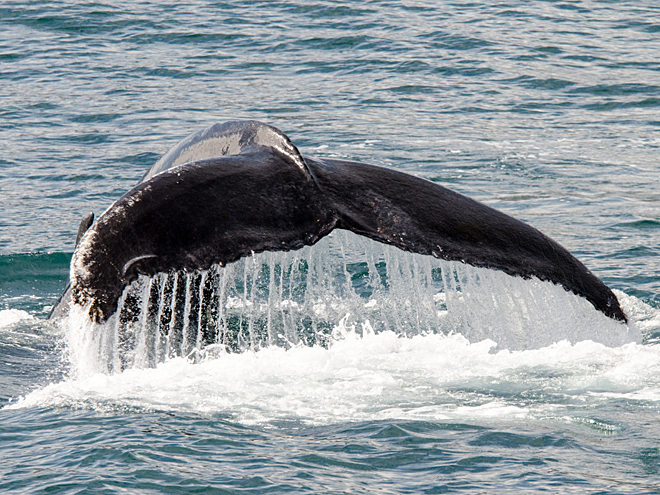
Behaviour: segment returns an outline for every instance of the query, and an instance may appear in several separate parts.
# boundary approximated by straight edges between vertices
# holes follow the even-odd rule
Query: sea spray
[[[361,335],[365,328],[376,333],[388,332],[401,337],[435,334],[446,335],[459,333],[473,344],[490,338],[501,349],[531,349],[543,347],[563,339],[573,343],[590,339],[613,347],[640,339],[636,328],[613,321],[594,309],[589,302],[551,283],[508,276],[504,273],[409,253],[338,230],[314,246],[291,252],[267,252],[254,254],[226,266],[216,265],[205,271],[162,273],[150,278],[142,276],[125,289],[116,312],[103,326],[90,322],[82,308],[74,307],[66,323],[72,367],[80,376],[92,373],[111,373],[132,368],[151,368],[164,361],[178,357],[196,358],[205,347],[217,345],[228,352],[256,351],[271,346],[287,349],[301,345],[327,347],[337,339],[337,325],[352,326]]]

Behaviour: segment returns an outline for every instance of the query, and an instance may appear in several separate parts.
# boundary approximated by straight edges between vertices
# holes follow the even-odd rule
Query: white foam
[[[8,309],[6,310],[0,310],[0,329],[10,326],[20,321],[25,320],[32,320],[35,318],[27,312],[22,310],[14,309]]]
[[[246,424],[292,421],[314,424],[383,419],[420,419],[432,421],[485,419],[526,420],[563,417],[571,403],[584,408],[585,400],[604,401],[611,397],[660,402],[660,346],[645,346],[633,343],[613,348],[589,341],[572,344],[564,341],[536,350],[493,352],[495,342],[487,340],[472,344],[460,335],[445,336],[434,334],[405,337],[390,331],[375,334],[366,325],[362,335],[340,323],[335,329],[335,340],[329,348],[298,346],[286,350],[278,346],[232,354],[217,347],[195,364],[192,359],[175,358],[148,369],[129,369],[117,374],[96,373],[50,385],[9,404],[8,408],[63,406],[110,411],[130,409],[155,410],[222,416]]]

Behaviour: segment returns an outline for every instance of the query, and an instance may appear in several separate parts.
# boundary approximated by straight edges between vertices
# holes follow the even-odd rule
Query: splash
[[[7,309],[0,311],[0,330],[13,325],[21,321],[26,320],[34,320],[34,317],[26,311],[17,309]]]
[[[656,407],[660,398],[660,351],[658,347],[631,343],[614,349],[588,340],[575,344],[564,341],[539,349],[519,351],[502,350],[494,352],[495,342],[488,340],[471,344],[464,336],[432,334],[407,337],[388,331],[376,333],[366,325],[360,328],[346,325],[346,319],[337,324],[335,339],[328,348],[301,345],[286,349],[276,346],[266,347],[256,352],[230,353],[220,348],[202,351],[199,363],[179,356],[148,369],[129,369],[113,374],[98,373],[49,385],[11,402],[6,408],[55,407],[77,408],[112,413],[130,411],[170,411],[222,417],[245,424],[271,424],[278,421],[317,424],[397,419],[435,421],[557,420],[562,421],[584,420],[584,410],[595,410],[612,399],[638,403],[643,407]]]
[[[372,330],[376,333],[389,332],[401,337],[460,334],[472,343],[488,339],[497,343],[498,349],[535,349],[563,340],[576,342],[589,339],[612,347],[640,339],[636,329],[616,322],[599,313],[584,299],[567,292],[559,286],[537,280],[526,280],[501,273],[405,252],[344,231],[336,231],[316,245],[292,252],[268,252],[256,254],[225,266],[214,266],[209,271],[163,273],[153,277],[141,277],[124,291],[117,312],[103,325],[91,323],[82,308],[74,307],[65,325],[72,368],[79,377],[99,373],[111,373],[132,368],[152,368],[166,360],[183,357],[198,361],[204,350],[219,349],[231,353],[275,347],[286,350],[302,345],[328,348],[337,338],[338,325]]]

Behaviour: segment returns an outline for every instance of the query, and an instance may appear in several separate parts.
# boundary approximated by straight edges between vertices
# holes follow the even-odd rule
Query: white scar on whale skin
[[[143,255],[135,257],[131,259],[125,263],[122,269],[122,277],[124,277],[131,266],[141,260],[150,258],[154,258],[157,256],[152,254],[147,254],[149,255]]]

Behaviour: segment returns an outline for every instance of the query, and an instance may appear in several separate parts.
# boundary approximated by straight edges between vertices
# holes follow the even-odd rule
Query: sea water
[[[652,2],[319,2],[6,2],[0,13],[0,492],[31,493],[660,493],[660,196],[658,192],[659,8]],[[260,253],[230,265],[192,274],[172,272],[138,280],[125,292],[118,317],[103,327],[91,325],[76,307],[68,319],[52,323],[45,318],[65,286],[78,223],[89,210],[99,214],[137,182],[150,165],[187,134],[216,122],[250,118],[280,127],[306,155],[364,161],[401,170],[441,183],[534,225],[564,245],[614,290],[631,322],[626,326],[604,317],[583,300],[554,285],[403,252],[338,231],[314,246],[290,253]],[[176,284],[177,304],[165,295]]]

